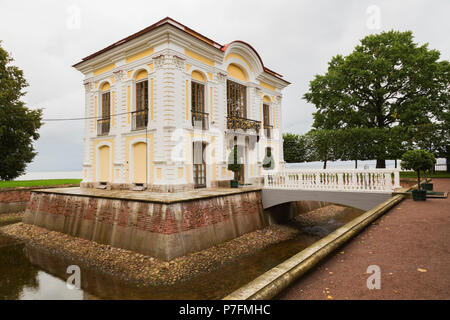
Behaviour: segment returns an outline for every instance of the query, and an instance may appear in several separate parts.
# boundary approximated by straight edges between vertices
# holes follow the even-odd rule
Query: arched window
[[[209,114],[205,112],[205,87],[204,83],[206,79],[203,74],[197,71],[193,71],[191,77],[192,77],[191,86],[191,106],[192,120],[192,124],[195,128],[202,129],[206,130],[208,125],[208,116]]]
[[[261,125],[261,121],[252,120],[248,119],[247,108],[247,92],[246,83],[248,79],[248,74],[245,68],[233,63],[228,66],[227,70],[229,78],[227,81],[227,129],[241,129],[245,130],[249,129],[253,129],[257,132],[259,132]]]
[[[110,128],[110,121],[111,113],[110,115],[111,105],[111,101],[110,84],[106,82],[101,87],[101,116],[99,120],[98,118],[98,124],[97,128],[98,132],[98,135],[105,135],[109,134]]]
[[[266,95],[263,100],[263,123],[264,133],[267,138],[271,138],[271,129],[274,127],[271,125],[270,116],[270,107],[269,102],[270,104],[270,100]]]
[[[136,101],[136,110],[132,113],[133,125],[133,130],[136,130],[146,128],[148,123],[148,74],[146,70],[142,70],[136,74],[136,95],[135,93]]]

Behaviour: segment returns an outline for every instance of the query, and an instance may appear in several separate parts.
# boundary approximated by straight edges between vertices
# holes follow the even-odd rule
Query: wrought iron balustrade
[[[240,129],[244,130],[253,129],[258,133],[261,127],[261,121],[258,121],[245,118],[238,116],[232,115],[227,117],[227,128],[230,129],[237,130],[235,129]]]
[[[139,110],[132,112],[132,130],[137,130],[146,128],[148,123],[148,110],[146,109],[142,110]]]
[[[207,130],[209,129],[209,113],[201,112],[202,111],[191,110],[192,116],[192,123],[193,127],[198,129]]]
[[[97,135],[100,136],[104,135],[108,135],[110,130],[110,117],[106,118],[98,119],[97,122]]]

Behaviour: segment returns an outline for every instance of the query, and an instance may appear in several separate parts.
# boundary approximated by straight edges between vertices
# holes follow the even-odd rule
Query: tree
[[[341,143],[343,147],[343,152],[341,160],[350,160],[355,161],[355,169],[359,168],[358,167],[358,160],[365,160],[369,159],[368,154],[370,145],[373,143],[370,140],[370,136],[367,129],[361,128],[350,128],[348,129],[343,129],[341,135],[342,142]]]
[[[33,160],[36,154],[32,143],[40,137],[37,131],[41,126],[42,114],[42,109],[30,110],[20,99],[25,93],[24,88],[28,86],[22,71],[18,67],[10,65],[13,60],[5,50],[0,45],[0,180],[10,180],[16,178],[25,172],[26,165]]]
[[[433,122],[439,116],[443,117],[442,110],[448,110],[450,79],[450,65],[448,61],[438,61],[440,54],[437,50],[429,50],[426,44],[420,46],[414,42],[412,32],[389,31],[365,37],[349,56],[337,55],[331,59],[327,72],[323,75],[317,75],[310,83],[309,91],[303,96],[307,101],[314,104],[317,110],[314,114],[314,128],[321,129],[329,129],[352,128],[356,127],[374,129],[389,129],[400,125],[405,127]],[[388,150],[385,144],[386,151],[374,150],[377,155],[377,168],[384,168]]]
[[[304,162],[308,160],[309,154],[309,145],[308,140],[306,135],[300,135],[289,133],[284,133],[283,136],[283,150],[284,158],[286,162],[291,163]]]
[[[309,161],[323,161],[324,163],[323,169],[326,169],[328,161],[334,161],[342,158],[344,150],[342,143],[342,131],[338,130],[314,130],[309,131],[306,136],[309,141],[310,156]]]
[[[428,152],[424,150],[409,150],[403,154],[401,164],[402,169],[408,170],[412,170],[416,171],[417,175],[418,183],[418,189],[421,190],[420,177],[420,171],[425,171],[429,170],[433,167],[436,162],[436,160],[433,154]]]

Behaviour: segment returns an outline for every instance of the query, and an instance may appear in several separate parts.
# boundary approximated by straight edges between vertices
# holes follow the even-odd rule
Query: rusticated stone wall
[[[267,223],[263,213],[260,190],[173,203],[160,203],[145,201],[92,197],[36,191],[32,194],[25,213],[24,222],[93,241],[139,252],[167,260],[210,247],[214,245],[237,237],[243,234],[265,227]]]
[[[38,189],[43,187],[17,187],[15,188],[8,188],[0,189],[0,214],[2,213],[17,212],[25,210],[27,206],[27,204],[30,199],[31,191]],[[45,186],[45,188],[52,188],[66,186],[78,186],[78,184],[68,184],[66,185]]]
[[[30,198],[30,195],[32,188],[10,188],[6,189],[0,189],[0,214],[2,213],[17,212],[25,210],[27,202]]]

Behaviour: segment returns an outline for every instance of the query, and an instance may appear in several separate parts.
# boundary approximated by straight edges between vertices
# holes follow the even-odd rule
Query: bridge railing
[[[303,170],[295,169],[288,169],[281,171],[268,173],[264,175],[264,188],[306,189],[336,191],[352,191],[391,192],[396,188],[400,188],[400,178],[398,169],[349,169],[345,170],[341,169],[337,170],[331,169],[316,170],[310,169]]]

